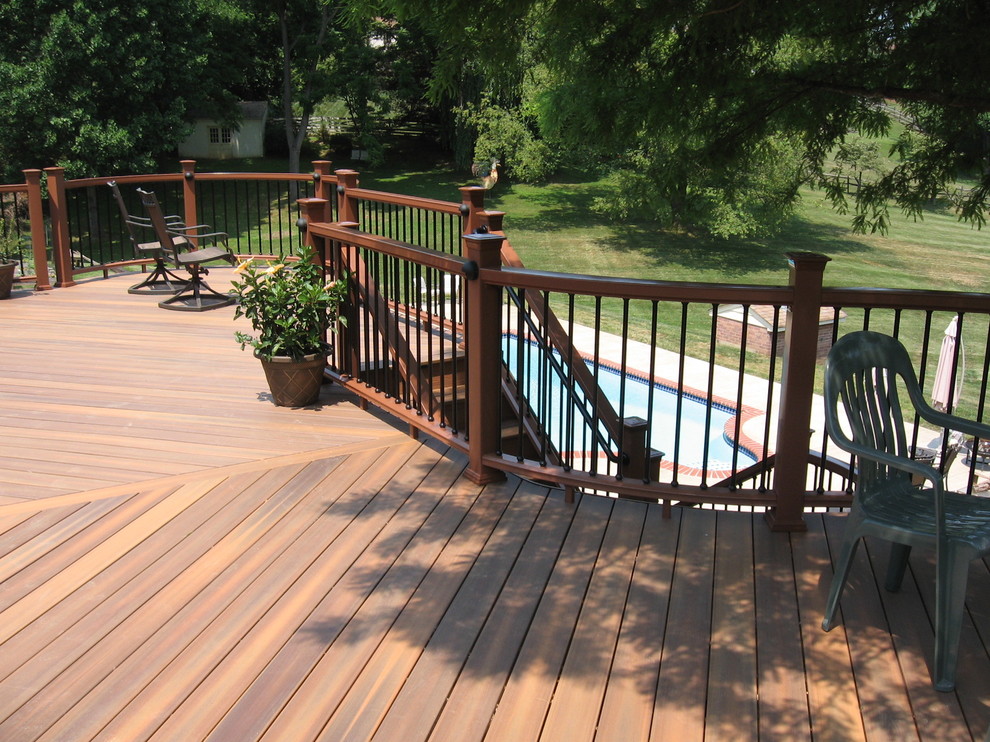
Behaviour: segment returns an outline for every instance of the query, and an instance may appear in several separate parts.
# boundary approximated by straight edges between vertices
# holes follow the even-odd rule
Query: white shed
[[[179,157],[219,159],[258,157],[264,156],[264,136],[268,110],[268,102],[242,102],[238,104],[241,114],[240,124],[236,126],[225,125],[212,118],[196,118],[194,122],[194,130],[178,147]]]

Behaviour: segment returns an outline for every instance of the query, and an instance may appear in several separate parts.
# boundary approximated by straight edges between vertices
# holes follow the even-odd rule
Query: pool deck
[[[807,534],[771,534],[758,515],[677,507],[668,520],[657,505],[586,496],[567,506],[559,492],[515,479],[481,487],[464,477],[464,458],[429,440],[415,441],[332,386],[308,409],[273,408],[258,364],[232,342],[231,309],[191,315],[157,309],[153,298],[128,295],[121,277],[41,294],[22,292],[1,305],[5,344],[0,373],[0,740],[279,740],[633,741],[642,740],[983,740],[990,720],[990,566],[972,565],[957,691],[935,693],[929,677],[933,564],[930,555],[916,554],[901,593],[883,592],[884,549],[869,541],[856,560],[838,627],[826,634],[819,625],[843,515],[809,515]],[[209,278],[222,286],[223,270]]]

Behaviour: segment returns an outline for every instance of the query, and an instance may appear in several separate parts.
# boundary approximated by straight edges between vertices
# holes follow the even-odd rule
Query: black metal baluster
[[[587,450],[589,434],[585,426],[582,426],[580,448],[578,447],[575,433],[577,405],[582,401],[578,399],[572,399],[567,405],[566,425],[568,432],[568,438],[573,443],[565,461],[563,462],[565,471],[572,471],[578,449],[582,452]],[[585,363],[578,353],[575,359],[575,348],[573,342],[575,318],[575,294],[568,294],[567,336],[573,340],[568,344],[567,373],[566,380],[562,380],[571,391],[575,389],[574,363]]]
[[[707,394],[708,403],[706,406],[704,431],[710,431],[711,427],[712,406],[711,402],[714,394],[714,379],[716,363],[716,349],[718,304],[713,302],[711,312],[711,319],[710,335],[708,344],[709,348]],[[702,480],[700,485],[703,490],[708,487],[707,481],[709,464],[710,442],[708,433],[704,438],[701,474]]]
[[[455,412],[453,405],[448,412],[446,388],[455,386],[459,367],[457,360],[457,346],[456,337],[451,335],[449,342],[449,354],[451,369],[450,379],[444,378],[441,387],[440,402],[442,413],[442,419],[441,426],[456,429],[456,422],[450,424]],[[430,295],[431,301],[436,301],[439,314],[441,357],[446,358],[448,353],[444,351],[446,332],[446,307],[440,296],[438,287],[442,285],[445,273],[437,269],[431,273],[435,276],[436,283],[432,286]]]
[[[386,341],[384,331],[385,327],[374,320],[377,313],[377,306],[372,307],[373,303],[377,304],[377,300],[370,292],[371,283],[368,283],[369,291],[366,309],[367,317],[366,332],[372,339],[372,350],[374,362],[371,369],[375,389],[388,395],[385,382],[386,369],[384,368],[385,346]],[[382,255],[375,251],[361,249],[365,256],[366,265],[370,265],[372,269],[372,278],[375,288],[375,295],[379,297],[382,290]]]
[[[599,379],[601,346],[600,348],[602,296],[595,296],[594,324],[593,377],[595,381],[591,403],[591,419],[593,425],[597,425],[600,418],[598,403],[600,394],[600,386]],[[593,477],[598,475],[598,462],[599,448],[598,436],[592,433],[591,469],[590,473]],[[601,452],[606,455],[609,451]]]
[[[688,302],[682,302],[679,351],[678,382],[674,431],[675,429],[673,460],[673,472],[671,485],[677,487],[679,482],[679,470],[681,435],[681,426],[683,411],[684,383],[687,336],[687,322],[689,306]]]
[[[644,483],[650,483],[652,474],[650,465],[652,460],[653,442],[653,433],[655,417],[654,407],[656,386],[654,379],[654,371],[656,367],[656,354],[658,342],[658,300],[654,299],[651,303],[651,322],[649,367],[646,374],[648,384],[647,403],[647,421],[644,456]]]
[[[775,378],[777,357],[780,338],[780,305],[775,305],[773,316],[766,402],[764,406],[765,414],[763,437],[764,462],[766,461],[767,453],[771,448],[770,440]],[[761,469],[759,491],[766,492],[769,488],[769,472],[766,466]]]
[[[743,396],[745,376],[746,356],[749,322],[749,313],[750,305],[744,303],[743,310],[742,335],[740,344],[738,378],[734,430],[734,438],[732,442],[731,467],[731,476],[734,477],[738,471],[738,459],[741,437],[741,426],[743,414]],[[708,409],[712,408],[713,401],[709,395]],[[734,482],[729,489],[734,492],[737,488]]]
[[[625,418],[626,390],[628,366],[628,333],[629,311],[629,298],[623,298],[622,309],[622,324],[619,381],[619,407],[617,412],[619,425],[619,439],[618,443],[619,459],[619,466],[616,473],[616,479],[621,481],[624,477],[622,468],[630,454],[626,451],[627,443],[625,436],[625,426],[623,422]]]

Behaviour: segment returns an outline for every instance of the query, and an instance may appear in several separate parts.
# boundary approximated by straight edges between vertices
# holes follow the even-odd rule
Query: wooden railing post
[[[775,506],[767,512],[766,519],[773,531],[802,531],[808,529],[803,517],[804,495],[807,488],[807,460],[816,368],[818,333],[822,296],[823,271],[830,258],[816,253],[795,252],[787,254],[790,267],[789,283],[793,292],[793,300],[786,320],[783,367],[776,448],[776,466],[774,476]]]
[[[487,218],[485,214],[484,203],[486,190],[479,186],[467,186],[459,188],[461,199],[461,212],[463,219],[462,229],[465,235],[473,234],[483,225],[487,227]]]
[[[48,178],[50,208],[51,230],[53,246],[53,261],[55,265],[56,277],[55,287],[67,287],[75,285],[73,274],[65,185],[64,168],[60,167],[44,168]]]
[[[343,377],[359,378],[362,360],[360,349],[360,315],[358,310],[360,299],[356,281],[361,280],[361,271],[357,270],[359,263],[359,254],[357,246],[344,244],[337,240],[325,239],[331,270],[330,278],[335,281],[347,277],[348,292],[343,304],[340,308],[341,324],[337,327],[334,358],[337,372]],[[336,222],[339,226],[354,230],[358,228],[358,224],[354,222]],[[363,410],[367,408],[367,401],[363,397],[359,404]]]
[[[483,484],[504,479],[504,473],[483,464],[483,457],[496,451],[499,444],[499,397],[501,385],[501,318],[500,289],[478,280],[476,272],[487,269],[500,270],[502,236],[487,234],[465,234],[464,238],[465,246],[466,312],[465,333],[468,379],[467,383],[469,463],[465,473],[474,483]]]
[[[505,212],[501,211],[496,211],[488,210],[483,213],[490,232],[495,233],[501,233],[503,230],[503,223]]]
[[[196,171],[196,160],[180,160],[183,174],[183,217],[186,225],[195,225],[199,223],[197,206],[195,177]],[[194,234],[190,233],[189,238],[194,245],[198,244]]]
[[[334,198],[333,187],[333,183],[330,179],[331,172],[330,168],[332,163],[326,160],[317,160],[312,163],[314,170],[314,184],[315,182],[314,194],[315,198],[323,199],[330,201]]]
[[[353,170],[342,169],[335,171],[337,178],[337,208],[338,221],[359,223],[359,217],[357,203],[357,199],[349,196],[347,192],[349,188],[357,188],[359,184],[359,173]]]
[[[38,169],[28,169],[23,171],[25,176],[25,181],[28,186],[28,206],[33,259],[35,268],[36,280],[35,291],[52,290],[48,270],[47,251],[41,182],[42,171]]]
[[[639,479],[645,482],[650,481],[658,481],[663,453],[651,447],[648,452],[646,444],[648,428],[648,420],[637,416],[622,418],[622,443],[623,449],[620,453],[621,458],[619,472],[622,478]]]
[[[297,201],[300,208],[300,222],[298,226],[304,230],[304,244],[314,249],[319,265],[325,265],[330,258],[327,239],[323,238],[316,239],[309,230],[308,225],[312,223],[322,223],[330,221],[330,202],[322,198],[302,198]]]

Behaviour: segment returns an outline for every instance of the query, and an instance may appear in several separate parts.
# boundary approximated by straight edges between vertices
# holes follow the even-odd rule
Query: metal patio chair
[[[899,590],[912,546],[934,546],[936,555],[934,680],[937,691],[953,690],[970,561],[990,553],[990,500],[946,491],[941,472],[927,464],[911,459],[898,387],[905,389],[911,405],[921,419],[938,427],[990,440],[990,426],[934,410],[924,398],[907,351],[897,339],[875,332],[852,332],[836,342],[828,356],[825,373],[826,426],[830,437],[841,448],[859,457],[857,484],[825,609],[823,629],[829,631],[834,625],[836,611],[860,538],[869,535],[892,542],[885,587],[890,591]],[[923,484],[914,485],[912,476]]]
[[[142,242],[140,232],[154,229],[149,218],[130,215],[116,182],[112,180],[107,183],[116,201],[131,244],[137,258],[152,258],[155,262],[154,270],[143,280],[127,289],[130,294],[177,294],[187,285],[188,281],[168,270],[165,261],[165,249],[159,241]],[[167,226],[184,227],[181,217],[174,215],[168,215],[163,217]]]
[[[203,311],[233,304],[236,300],[233,296],[215,291],[202,280],[202,276],[208,274],[208,270],[202,267],[203,263],[223,260],[231,264],[235,264],[235,256],[226,246],[228,235],[222,232],[197,232],[201,229],[209,229],[208,225],[181,226],[167,223],[154,193],[137,189],[145,210],[160,243],[165,246],[166,253],[174,264],[189,271],[190,277],[186,285],[180,292],[168,299],[159,302],[159,306],[166,309],[185,311]],[[221,243],[224,247],[213,246],[202,248],[195,248],[199,240],[210,240]],[[182,251],[187,245],[195,249]]]

